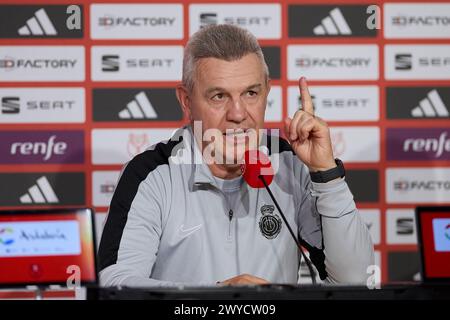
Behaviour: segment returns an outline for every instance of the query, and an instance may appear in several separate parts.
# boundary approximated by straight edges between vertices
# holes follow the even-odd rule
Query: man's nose
[[[246,119],[247,115],[247,110],[245,104],[238,98],[236,99],[232,99],[229,103],[227,113],[227,120],[232,122],[239,123],[243,122]]]

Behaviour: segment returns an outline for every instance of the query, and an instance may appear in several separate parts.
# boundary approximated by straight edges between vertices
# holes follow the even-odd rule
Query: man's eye
[[[216,101],[220,101],[223,100],[224,96],[224,94],[220,93],[217,94],[212,97],[212,100]]]
[[[255,91],[249,90],[247,93],[248,96],[252,97],[257,96],[258,93]]]

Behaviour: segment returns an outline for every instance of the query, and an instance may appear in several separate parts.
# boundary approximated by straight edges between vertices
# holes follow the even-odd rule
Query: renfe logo
[[[0,151],[2,155],[0,159],[0,163],[83,163],[84,159],[84,131],[4,131],[0,133]]]
[[[11,145],[11,155],[19,154],[26,155],[35,154],[39,154],[43,155],[43,160],[45,161],[49,160],[52,154],[63,155],[67,148],[67,144],[64,142],[55,142],[56,136],[52,135],[47,142],[38,142],[34,143],[28,142],[16,142]]]
[[[65,255],[79,255],[81,251],[79,223],[76,221],[37,221],[33,222],[10,222],[0,223],[0,257],[46,256]]]
[[[440,252],[450,252],[450,219],[438,218],[436,218],[432,220],[434,240],[435,247],[435,251]]]
[[[387,160],[450,160],[450,129],[446,128],[387,128]]]

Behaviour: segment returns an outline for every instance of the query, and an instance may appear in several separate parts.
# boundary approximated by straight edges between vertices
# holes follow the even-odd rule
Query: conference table
[[[370,289],[361,286],[321,285],[316,286],[308,285],[284,285],[273,284],[256,286],[208,287],[134,288],[112,288],[88,287],[86,297],[89,300],[210,300],[332,300],[443,300],[450,300],[450,283],[435,283],[431,284],[415,283],[397,283],[382,286],[378,289]]]

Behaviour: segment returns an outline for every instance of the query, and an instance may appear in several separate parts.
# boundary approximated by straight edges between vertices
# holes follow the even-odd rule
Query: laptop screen
[[[85,284],[97,282],[94,224],[92,209],[61,209],[9,211],[0,211],[0,286],[48,285],[53,284],[65,285],[69,278],[72,284],[77,283]]]
[[[424,281],[443,280],[450,281],[450,207],[418,207],[416,211],[419,234],[419,245],[421,250],[422,266],[422,274]]]

